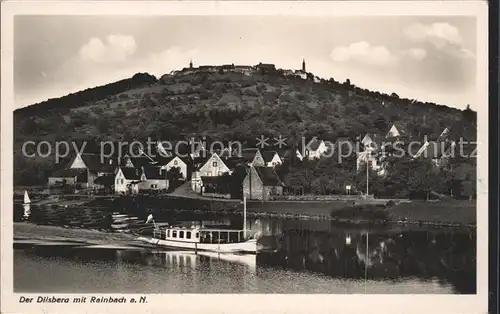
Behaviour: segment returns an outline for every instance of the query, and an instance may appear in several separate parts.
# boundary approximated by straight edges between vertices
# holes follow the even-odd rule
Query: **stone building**
[[[248,199],[253,199],[262,200],[266,201],[272,199],[273,196],[282,195],[283,191],[284,184],[279,178],[276,172],[273,168],[262,166],[250,166],[248,170],[247,174],[243,182],[243,192],[244,196]]]

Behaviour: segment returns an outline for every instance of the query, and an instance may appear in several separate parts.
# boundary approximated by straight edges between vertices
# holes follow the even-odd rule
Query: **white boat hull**
[[[242,253],[257,254],[257,240],[253,239],[244,242],[234,243],[224,243],[220,244],[206,243],[186,242],[182,241],[167,240],[154,238],[150,238],[140,237],[138,240],[152,244],[165,247],[178,248],[190,250],[194,250],[207,251],[221,253]]]

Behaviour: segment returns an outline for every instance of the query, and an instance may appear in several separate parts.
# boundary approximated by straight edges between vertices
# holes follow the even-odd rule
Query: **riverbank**
[[[353,224],[366,223],[396,223],[429,224],[448,226],[476,226],[476,202],[456,200],[433,201],[429,202],[417,200],[395,204],[389,201],[374,199],[378,202],[367,202],[359,204],[349,200],[307,201],[270,201],[266,202],[251,200],[247,201],[247,212],[249,216],[263,216],[310,219],[324,219]],[[167,195],[152,195],[118,196],[114,195],[97,197],[68,195],[46,203],[42,201],[37,204],[48,206],[69,207],[76,206],[80,207],[105,209],[114,212],[124,213],[136,216],[143,216],[147,213],[153,213],[175,211],[185,211],[219,213],[243,213],[243,204],[237,200],[199,199],[184,198]],[[360,208],[363,211],[360,215]]]

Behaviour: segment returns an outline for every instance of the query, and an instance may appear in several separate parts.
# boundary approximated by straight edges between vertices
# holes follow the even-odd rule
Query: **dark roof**
[[[153,161],[152,163],[151,159],[145,156],[143,157],[129,157],[131,161],[135,168],[140,168],[146,166],[152,165]]]
[[[278,154],[279,157],[279,154],[275,151],[264,151],[263,153],[262,151],[262,156],[265,162],[271,162],[275,155]]]
[[[82,174],[87,173],[87,170],[82,168],[76,169],[70,169],[64,168],[58,170],[53,173],[52,173],[51,177],[58,178],[71,178],[82,175]]]
[[[260,68],[275,69],[275,65],[273,64],[268,64],[260,63],[256,66]]]
[[[240,157],[228,157],[230,158],[226,158],[223,160],[225,164],[229,169],[233,169],[238,166],[240,165],[244,165],[246,161],[244,158]]]
[[[114,159],[102,156],[99,154],[88,154],[84,153],[79,155],[83,161],[88,169],[94,172],[106,172],[113,173],[117,165],[116,159]]]
[[[94,184],[102,185],[107,186],[113,185],[114,183],[114,176],[110,175],[103,175],[105,176],[101,176],[97,177],[94,181]]]
[[[276,186],[283,185],[283,184],[279,178],[274,168],[268,167],[254,167],[259,177],[263,183],[264,186]]]
[[[246,161],[249,162],[253,161],[253,160],[258,152],[259,152],[259,149],[257,148],[246,148],[241,151],[241,156],[237,156],[242,158]]]
[[[141,172],[140,170],[136,168],[126,167],[121,167],[120,169],[127,180],[140,180]]]
[[[151,180],[157,180],[166,179],[166,175],[164,171],[158,166],[150,166],[148,167],[143,167],[143,172],[146,177],[146,179]]]

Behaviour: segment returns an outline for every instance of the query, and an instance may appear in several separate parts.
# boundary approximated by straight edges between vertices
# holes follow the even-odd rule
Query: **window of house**
[[[174,160],[174,165],[177,166],[178,165],[178,161],[176,160]]]
[[[172,237],[175,238],[177,237],[177,232],[178,231],[174,230],[172,232]]]
[[[124,184],[124,179],[121,179],[121,182],[119,183]]]
[[[179,231],[179,238],[184,238],[184,231]]]
[[[212,164],[213,167],[217,167],[217,163],[215,160]]]
[[[197,232],[196,231],[195,237],[198,238],[200,237],[200,234]]]
[[[170,230],[167,230],[166,235],[168,237],[170,237]]]
[[[154,189],[158,188],[157,187],[157,185],[155,184],[151,184],[151,188]]]
[[[191,233],[192,232],[188,231],[186,233],[186,238],[189,239],[191,238]]]

